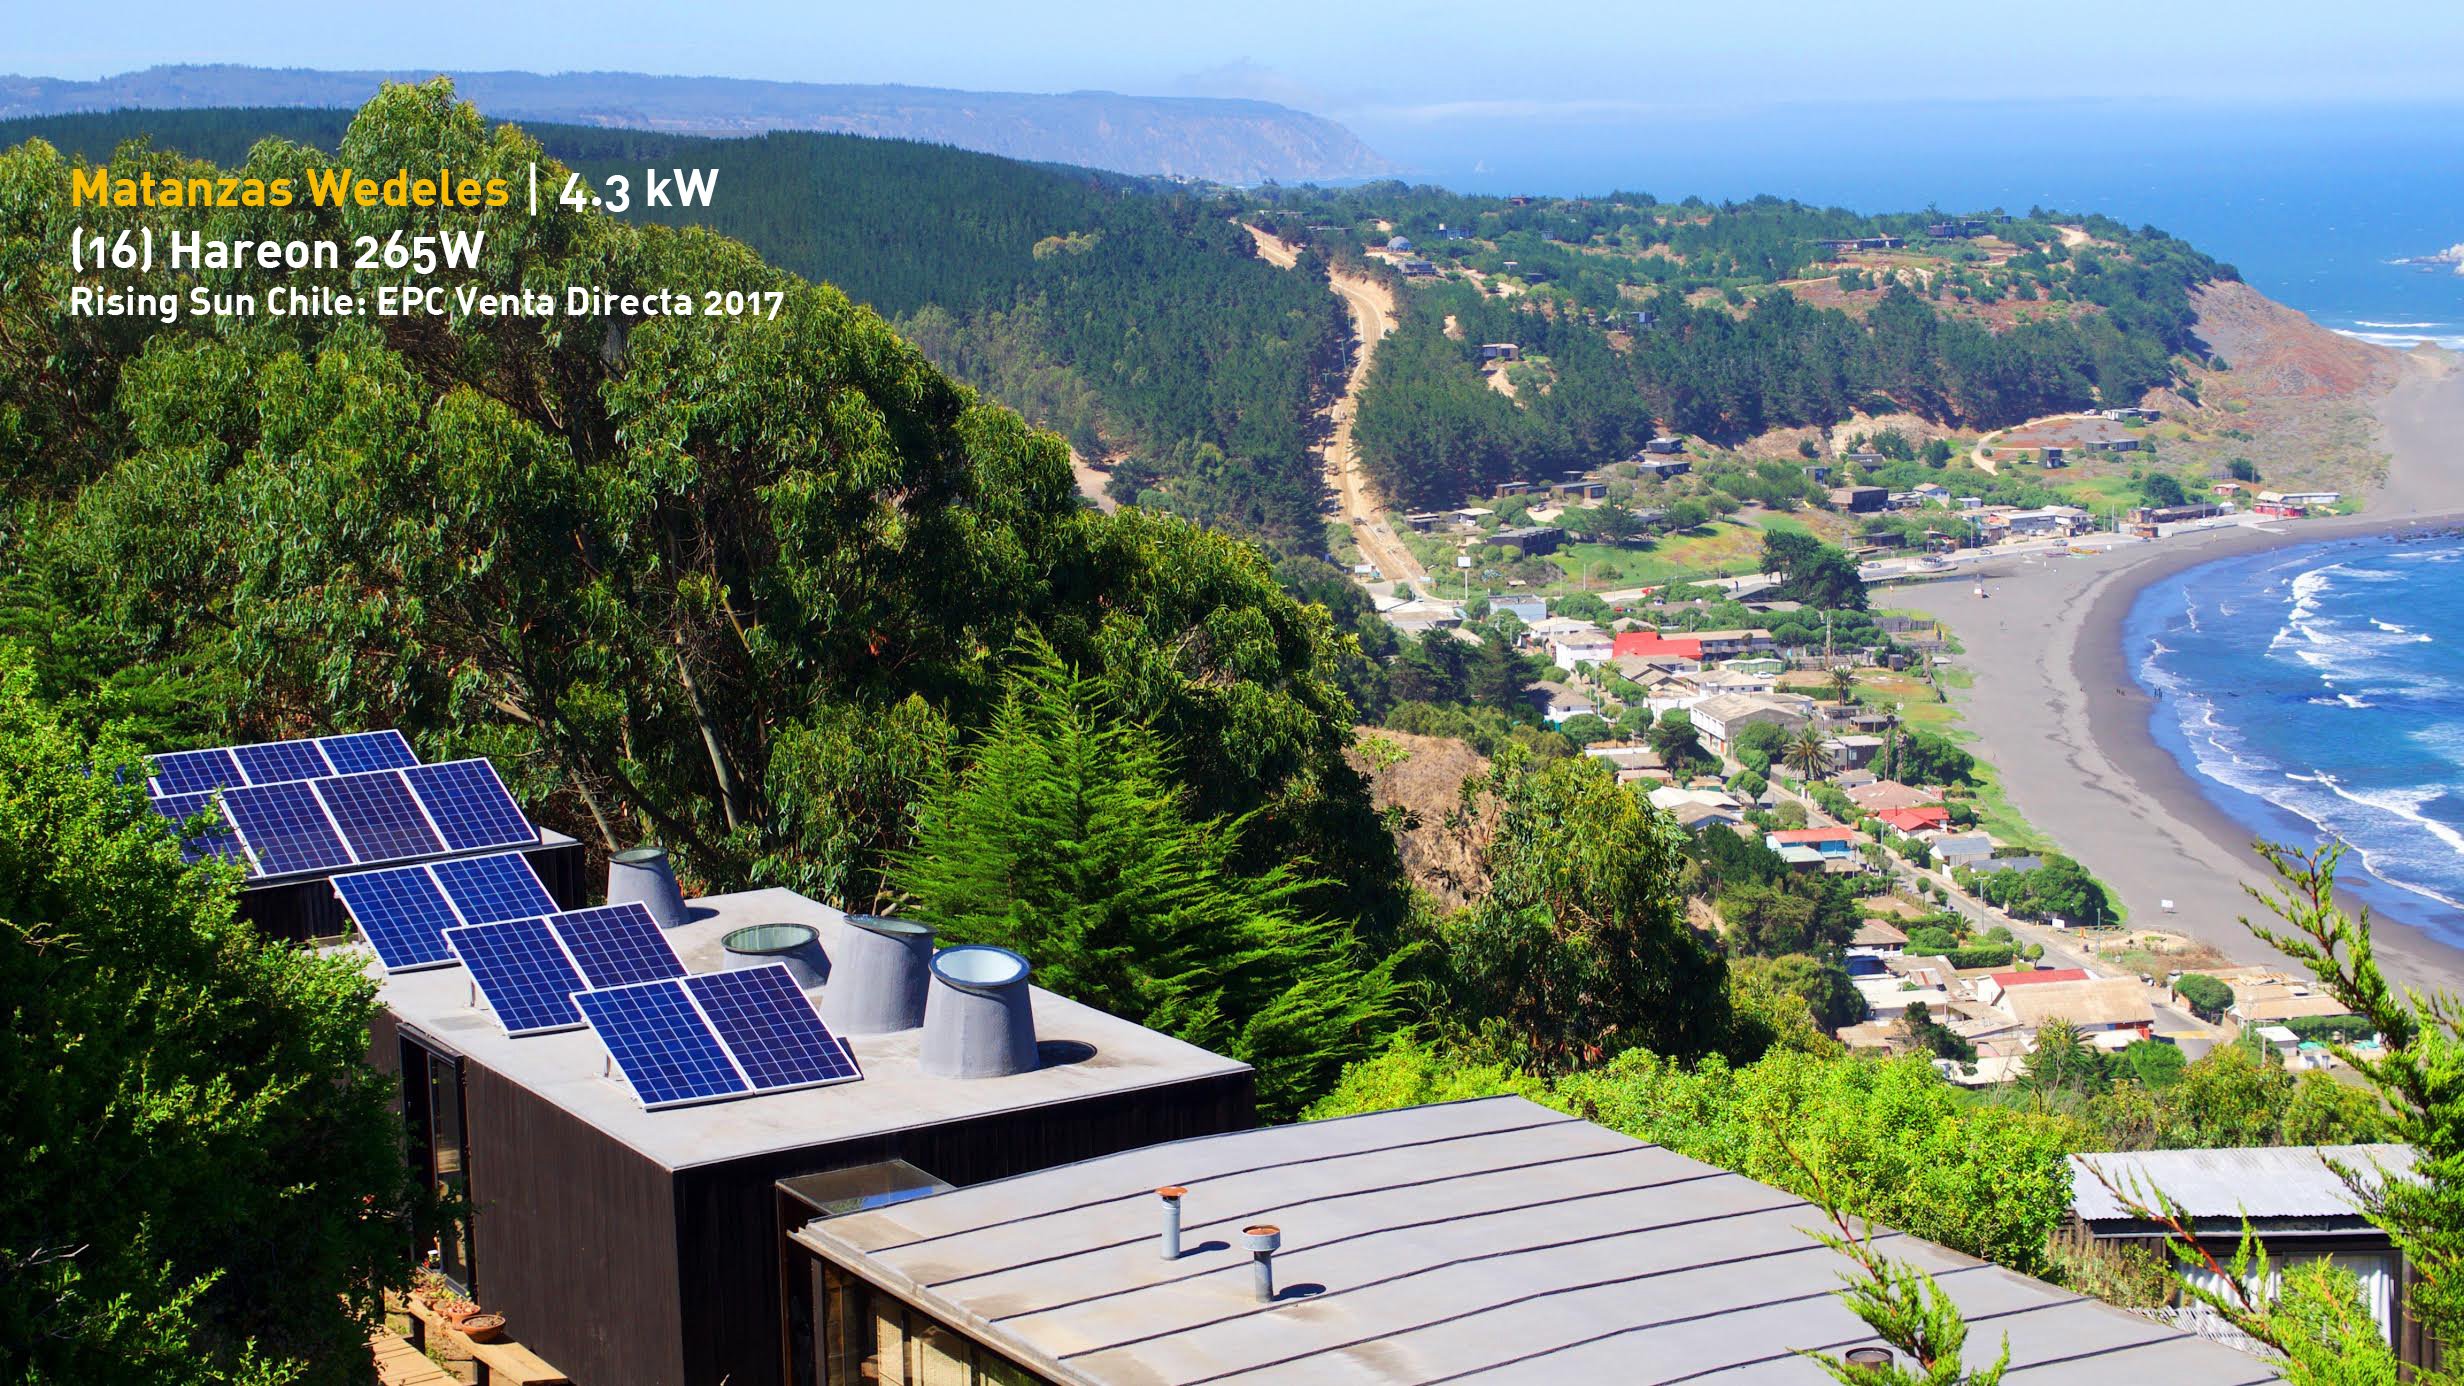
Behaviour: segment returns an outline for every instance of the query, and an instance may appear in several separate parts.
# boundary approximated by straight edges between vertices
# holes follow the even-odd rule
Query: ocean
[[[2258,837],[2306,846],[2333,835],[2353,848],[2339,879],[2360,901],[2453,945],[2464,946],[2464,536],[2452,532],[2423,538],[2360,538],[2280,549],[2203,564],[2152,584],[2138,596],[2123,628],[2125,653],[2140,682],[2157,700],[2150,729],[2216,805]]]
[[[1417,180],[1473,192],[1583,196],[1642,190],[1662,198],[1742,199],[1764,193],[1863,211],[2029,209],[2101,212],[2133,225],[2155,225],[2234,265],[2259,290],[2348,335],[2402,347],[2424,338],[2464,350],[2464,279],[2447,266],[2425,268],[2392,263],[2464,243],[2464,111],[2390,106],[2266,110],[2135,104],[2131,106],[2018,101],[1976,104],[1881,101],[1856,107],[1825,103],[1571,119],[1351,120],[1355,130]]]

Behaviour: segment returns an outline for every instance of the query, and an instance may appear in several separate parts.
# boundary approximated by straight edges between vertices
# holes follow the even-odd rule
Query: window
[[[403,1112],[411,1134],[409,1153],[414,1172],[456,1213],[440,1228],[435,1244],[415,1249],[424,1265],[432,1254],[434,1267],[464,1295],[476,1295],[466,1203],[468,1151],[465,1099],[460,1058],[431,1048],[406,1037],[400,1047]]]
[[[824,1368],[821,1386],[1028,1386],[1047,1386],[1044,1379],[832,1265],[820,1264],[824,1310]]]

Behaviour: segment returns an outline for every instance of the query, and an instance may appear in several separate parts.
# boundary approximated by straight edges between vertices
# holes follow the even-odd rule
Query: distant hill
[[[1383,175],[1392,168],[1340,124],[1263,101],[1129,96],[1103,92],[1055,94],[989,93],[902,86],[835,85],[614,73],[452,73],[459,93],[493,117],[696,135],[737,136],[787,130],[847,133],[923,141],[1032,161],[1231,183],[1334,181]],[[91,81],[0,75],[0,118],[112,110],[282,106],[353,109],[386,80],[426,80],[433,71],[331,71],[212,65],[157,67]]]

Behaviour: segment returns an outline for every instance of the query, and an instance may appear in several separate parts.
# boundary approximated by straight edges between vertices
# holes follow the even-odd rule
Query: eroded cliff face
[[[2242,282],[2218,281],[2193,290],[2190,301],[2198,316],[2196,333],[2225,368],[2193,367],[2181,391],[2159,391],[2153,401],[2188,432],[2164,442],[2162,456],[2168,461],[2188,461],[2220,476],[2235,458],[2246,458],[2260,470],[2262,486],[2278,489],[2330,489],[2358,495],[2375,490],[2387,477],[2387,453],[2373,406],[2408,373],[2399,353],[2331,331]]]

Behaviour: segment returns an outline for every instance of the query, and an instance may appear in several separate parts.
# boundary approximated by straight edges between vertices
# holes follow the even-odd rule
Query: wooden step
[[[429,1359],[409,1342],[390,1332],[381,1331],[371,1336],[370,1343],[378,1386],[463,1386],[458,1379]]]

